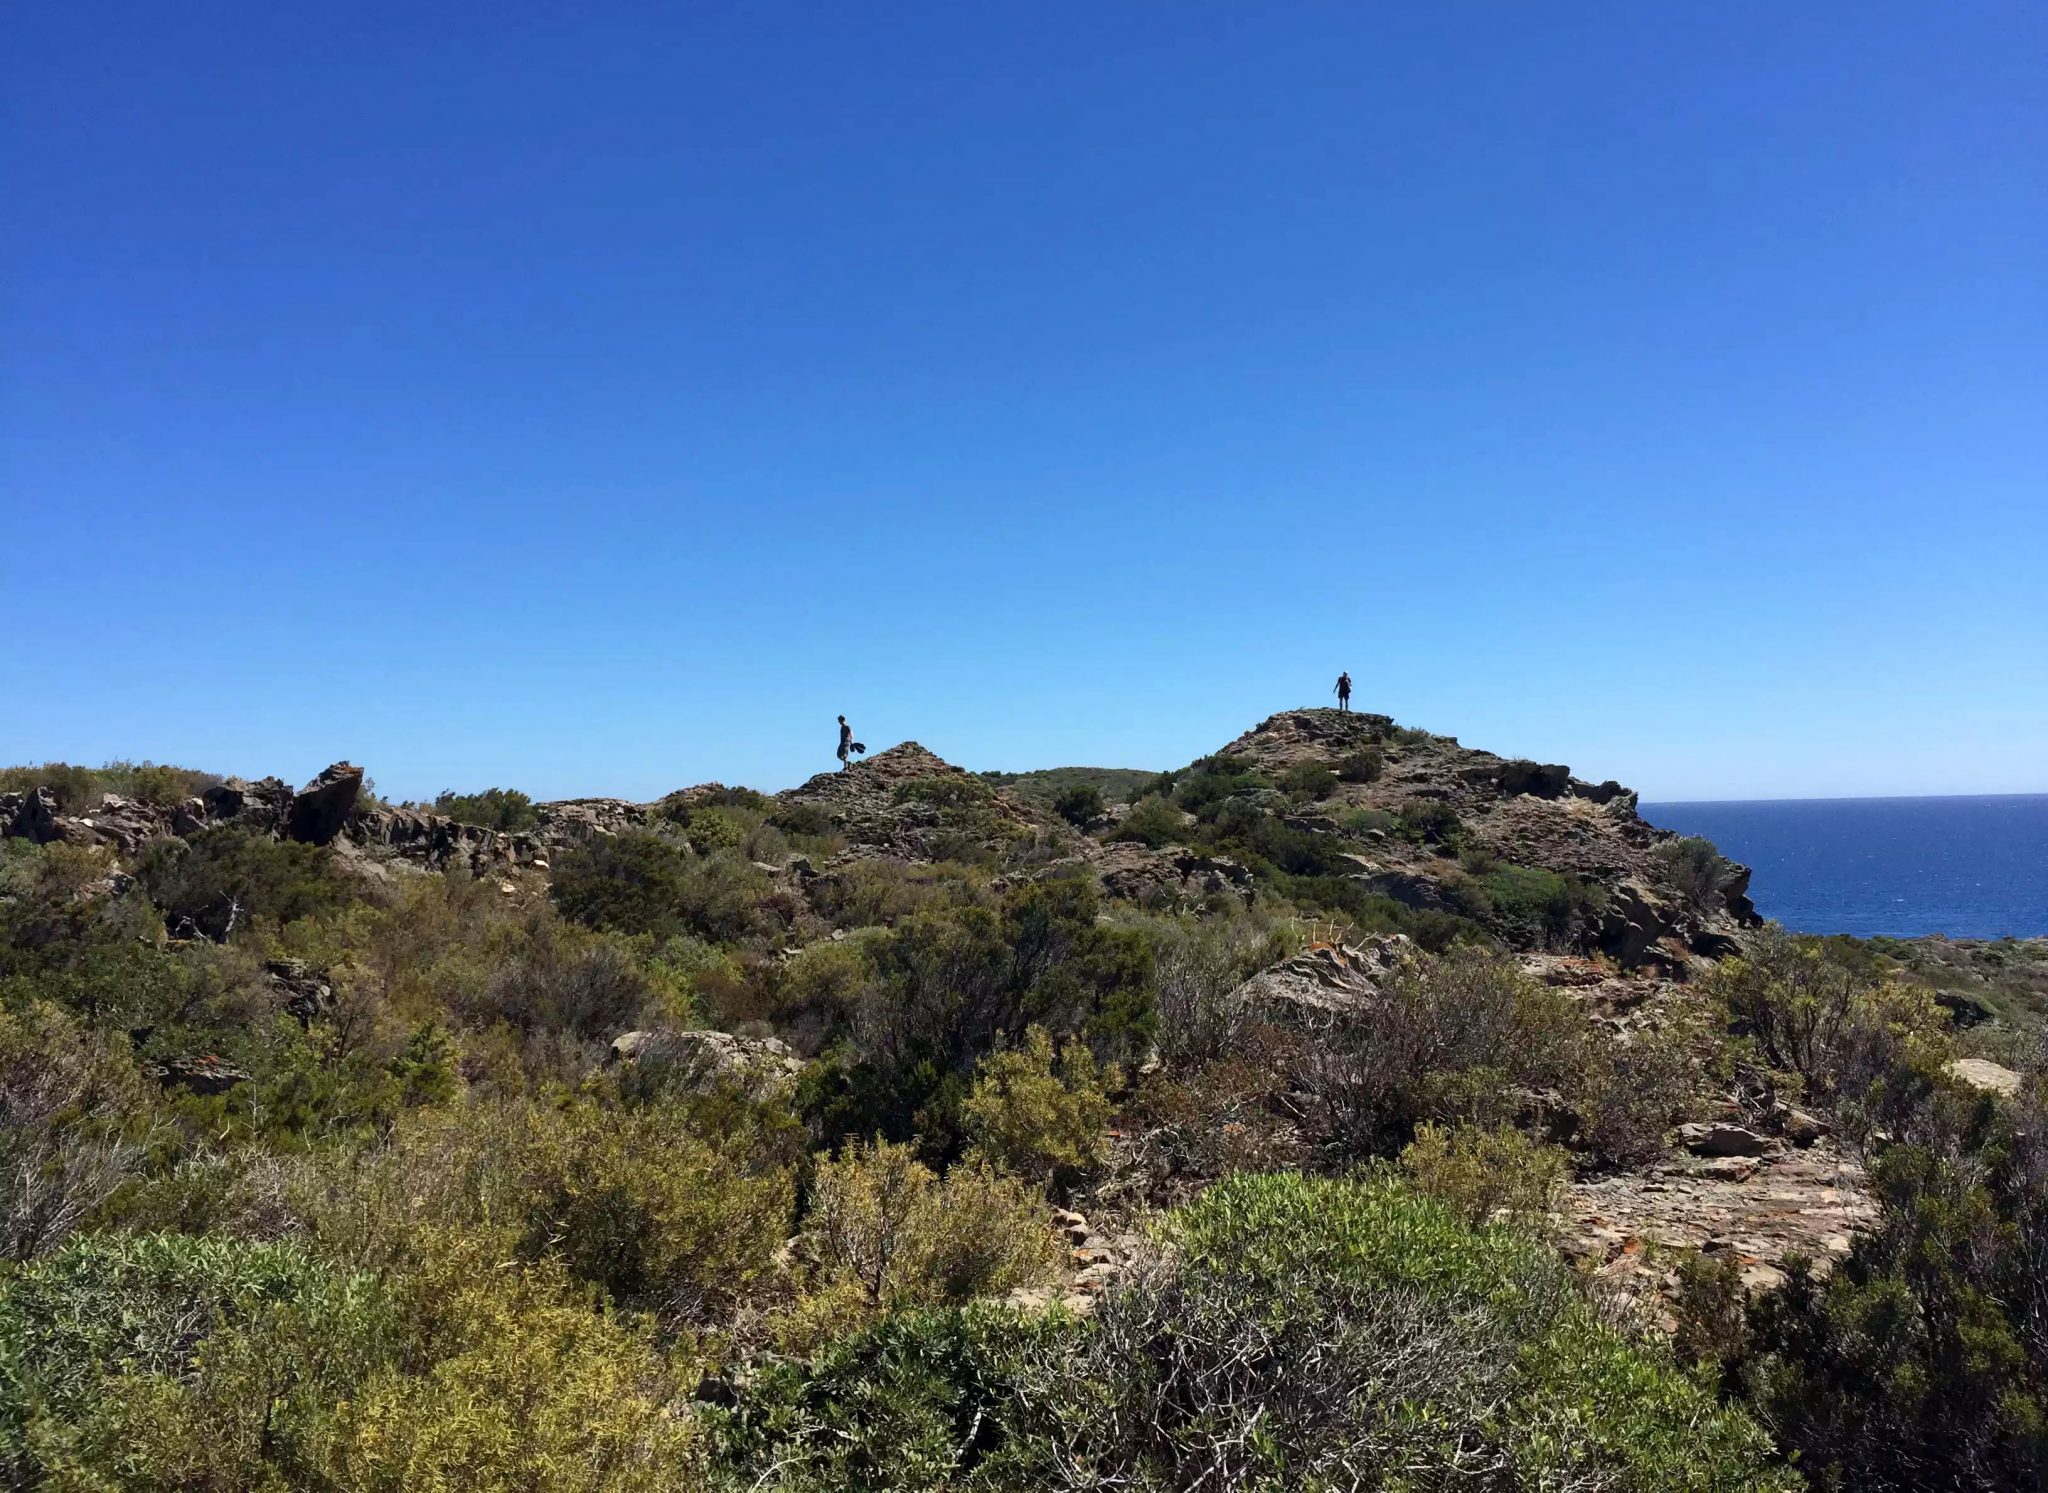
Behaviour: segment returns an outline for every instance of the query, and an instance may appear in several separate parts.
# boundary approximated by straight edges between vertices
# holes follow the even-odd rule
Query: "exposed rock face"
[[[286,827],[289,838],[305,843],[324,845],[330,843],[345,825],[355,809],[364,774],[364,769],[342,761],[328,767],[292,798],[287,814]]]
[[[1416,954],[1415,946],[1404,935],[1370,938],[1355,947],[1320,942],[1248,979],[1230,998],[1231,1007],[1256,1019],[1281,1026],[1316,1028],[1379,995],[1382,982]]]
[[[174,1057],[154,1067],[153,1074],[162,1086],[182,1088],[199,1095],[219,1095],[247,1081],[252,1077],[247,1071],[231,1065],[215,1054]]]
[[[157,808],[112,794],[103,795],[100,805],[91,811],[67,816],[58,811],[56,796],[48,787],[38,787],[28,793],[0,796],[0,833],[41,844],[56,842],[85,846],[100,845],[112,847],[123,856],[134,856],[145,844],[168,829],[168,816]]]
[[[1397,815],[1412,807],[1456,815],[1457,840],[1467,851],[1502,864],[1579,877],[1602,890],[1605,906],[1582,930],[1583,947],[1605,953],[1627,969],[1650,964],[1677,977],[1735,949],[1742,931],[1760,922],[1747,897],[1748,869],[1734,867],[1717,907],[1695,910],[1672,884],[1657,849],[1679,838],[1640,819],[1634,794],[1610,781],[1595,785],[1573,777],[1567,768],[1467,749],[1452,738],[1397,731],[1385,716],[1317,709],[1276,714],[1223,749],[1273,777],[1305,763],[1340,770],[1354,754],[1370,750],[1381,757],[1381,770],[1373,782],[1344,782],[1310,808],[1266,806],[1293,829],[1339,834],[1346,815],[1362,809]],[[1391,835],[1366,833],[1370,853],[1353,857],[1364,889],[1421,910],[1458,911],[1470,901],[1465,874],[1444,846]],[[1494,930],[1513,941],[1512,929]]]
[[[9,837],[24,838],[38,844],[49,843],[62,837],[62,822],[58,814],[56,795],[48,788],[38,787],[25,794],[9,794],[0,800],[0,809],[6,812],[6,832]]]
[[[284,1010],[305,1027],[332,1007],[333,994],[331,985],[323,973],[296,959],[278,959],[265,962],[265,978]]]
[[[1733,1257],[1747,1286],[1758,1290],[1783,1280],[1782,1264],[1787,1254],[1801,1253],[1823,1267],[1848,1251],[1853,1233],[1874,1223],[1879,1212],[1865,1185],[1862,1169],[1824,1140],[1805,1148],[1756,1158],[1672,1159],[1641,1172],[1577,1182],[1568,1194],[1565,1246],[1603,1277],[1640,1290],[1648,1298],[1676,1288],[1674,1251],[1692,1249]]]
[[[281,834],[289,816],[293,795],[288,785],[273,776],[252,782],[234,777],[208,788],[201,796],[206,824],[230,824],[256,833]]]
[[[1249,900],[1254,896],[1253,876],[1247,867],[1227,857],[1209,856],[1180,847],[1148,848],[1140,844],[1125,842],[1090,847],[1082,857],[1105,896],[1159,909],[1199,904],[1211,895],[1226,894]]]
[[[627,1031],[611,1043],[608,1064],[628,1064],[658,1074],[664,1082],[690,1093],[707,1093],[724,1086],[734,1086],[758,1101],[788,1096],[805,1065],[784,1042],[774,1038],[749,1038],[716,1031],[663,1029]]]
[[[441,815],[407,809],[378,809],[356,815],[345,828],[345,839],[360,847],[380,847],[412,865],[436,872],[458,867],[480,877],[497,869],[548,865],[546,847],[534,836],[496,831],[465,823]]]

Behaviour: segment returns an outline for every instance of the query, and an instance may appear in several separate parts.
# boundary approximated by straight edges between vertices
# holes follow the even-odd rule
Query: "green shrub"
[[[436,1235],[403,1285],[400,1302],[408,1328],[404,1352],[395,1364],[369,1376],[335,1411],[320,1480],[297,1485],[395,1493],[423,1489],[491,1493],[648,1493],[700,1484],[702,1471],[693,1424],[674,1407],[691,1382],[686,1365],[666,1362],[628,1321],[593,1309],[551,1261],[520,1267],[497,1254],[487,1235],[456,1233]]]
[[[1465,828],[1451,805],[1440,800],[1422,799],[1412,801],[1401,806],[1398,817],[1399,828],[1405,836],[1418,842],[1434,845],[1456,845],[1462,837]]]
[[[154,1104],[124,1037],[95,1033],[57,1006],[39,1003],[12,1011],[0,1006],[0,1260],[25,1260],[60,1243],[83,1224],[143,1162],[140,1134]]]
[[[1340,760],[1337,770],[1338,777],[1344,782],[1358,784],[1368,784],[1378,780],[1383,773],[1385,760],[1383,750],[1377,746],[1368,746],[1349,753]]]
[[[0,1278],[0,1463],[14,1486],[30,1486],[45,1476],[69,1476],[68,1486],[209,1487],[308,1486],[316,1481],[324,1413],[381,1359],[393,1318],[389,1296],[369,1277],[335,1273],[293,1246],[185,1236],[83,1236],[52,1255]],[[92,1475],[123,1469],[120,1482],[101,1482]]]
[[[163,915],[173,934],[224,939],[258,921],[284,923],[340,908],[354,898],[357,890],[336,870],[327,847],[277,840],[228,827],[203,829],[188,839],[164,838],[148,846],[138,864],[136,880]]]
[[[492,787],[476,793],[459,794],[447,789],[436,797],[433,807],[436,812],[466,823],[504,832],[520,832],[530,829],[537,821],[537,815],[530,797],[519,790]]]
[[[724,1488],[925,1490],[1274,1488],[1601,1487],[1752,1493],[1796,1488],[1760,1428],[1741,1411],[1722,1407],[1658,1349],[1605,1327],[1550,1249],[1511,1228],[1470,1229],[1445,1208],[1390,1181],[1331,1182],[1284,1174],[1228,1177],[1169,1222],[1170,1249],[1105,1296],[1092,1319],[1017,1316],[992,1309],[900,1315],[834,1344],[810,1363],[769,1368],[716,1421],[716,1474]]]
[[[978,1161],[955,1166],[942,1178],[918,1161],[911,1146],[880,1141],[848,1144],[838,1159],[819,1162],[802,1247],[821,1287],[844,1280],[857,1286],[871,1307],[957,1303],[1051,1280],[1057,1270],[1058,1256],[1043,1199],[1023,1184]]]
[[[2001,1489],[2041,1486],[2048,1475],[2048,1306],[2038,1261],[2048,1240],[2048,1110],[2037,1090],[2021,1098],[2020,1113],[1986,1123],[1987,1100],[1974,1098],[1966,1124],[1980,1133],[1938,1146],[1898,1144],[1878,1157],[1870,1174],[1882,1215],[1824,1278],[1801,1261],[1788,1262],[1788,1283],[1752,1306],[1741,1332],[1702,1332],[1728,1366],[1728,1379],[1747,1393],[1820,1490]]]
[[[1511,945],[1520,948],[1569,949],[1581,947],[1590,939],[1608,905],[1606,889],[1577,875],[1514,865],[1499,865],[1482,873],[1483,907],[1474,913]]]
[[[767,822],[789,836],[811,839],[822,839],[833,834],[836,828],[830,816],[814,806],[800,803],[780,803],[768,811]]]
[[[1321,762],[1303,761],[1290,766],[1280,777],[1277,786],[1298,805],[1325,799],[1334,791],[1340,775]]]
[[[1481,1128],[1463,1125],[1451,1130],[1425,1124],[1399,1156],[1399,1168],[1411,1186],[1447,1205],[1470,1224],[1483,1225],[1504,1218],[1526,1225],[1544,1226],[1561,1202],[1570,1171],[1562,1148],[1535,1141],[1511,1127]]]
[[[1735,874],[1735,866],[1722,856],[1711,842],[1701,837],[1683,837],[1658,844],[1653,854],[1666,879],[1689,909],[1697,915],[1704,916],[1721,909]]]
[[[1516,1121],[1534,1097],[1554,1091],[1568,1104],[1581,1092],[1590,1024],[1569,993],[1532,980],[1511,962],[1477,950],[1461,949],[1439,959],[1415,961],[1385,980],[1381,1000],[1348,1009],[1318,1038],[1315,1060],[1300,1077],[1315,1106],[1312,1117],[1320,1133],[1356,1154],[1386,1154],[1406,1143],[1422,1123],[1495,1126]]]
[[[1168,798],[1150,794],[1136,801],[1111,836],[1111,840],[1135,842],[1154,849],[1185,840],[1184,815]]]
[[[1104,814],[1104,802],[1099,788],[1092,784],[1078,784],[1061,792],[1053,801],[1054,812],[1077,828],[1085,828]]]
[[[1732,1030],[1754,1054],[1757,1078],[1773,1086],[1784,1085],[1831,1105],[1852,1131],[1890,1124],[1911,1113],[1931,1089],[1953,1050],[1946,1015],[1928,992],[1895,979],[1857,951],[1841,949],[1824,940],[1788,935],[1773,926],[1752,940],[1743,957],[1721,961],[1705,983],[1707,992],[1725,1012]]]
[[[1122,1081],[1116,1069],[1101,1070],[1085,1046],[1071,1041],[1058,1056],[1044,1027],[1033,1026],[1021,1048],[995,1053],[982,1060],[963,1108],[964,1125],[977,1150],[1001,1168],[1045,1186],[1074,1181],[1104,1162],[1111,1105],[1107,1091]]]

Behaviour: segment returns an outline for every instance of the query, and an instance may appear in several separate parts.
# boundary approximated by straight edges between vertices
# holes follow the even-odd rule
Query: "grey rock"
[[[364,769],[341,761],[326,768],[290,800],[285,827],[289,838],[304,843],[323,845],[330,843],[340,832],[355,810],[364,774]]]

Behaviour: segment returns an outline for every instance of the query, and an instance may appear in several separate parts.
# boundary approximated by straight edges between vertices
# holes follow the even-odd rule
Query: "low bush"
[[[121,1184],[142,1168],[145,1125],[154,1103],[124,1038],[93,1033],[62,1009],[40,1002],[15,1011],[0,1007],[0,1259],[23,1261],[56,1246],[84,1224]]]
[[[1448,1129],[1425,1124],[1399,1156],[1399,1169],[1406,1180],[1418,1190],[1439,1200],[1475,1227],[1506,1219],[1530,1227],[1547,1227],[1549,1215],[1560,1205],[1569,1175],[1568,1157],[1561,1148],[1539,1142],[1510,1127],[1482,1128],[1464,1126]]]
[[[1290,766],[1279,778],[1277,785],[1295,804],[1306,804],[1327,798],[1336,789],[1340,775],[1324,764],[1305,760]]]
[[[1044,1200],[1022,1183],[977,1160],[953,1167],[942,1178],[917,1160],[912,1146],[881,1141],[849,1144],[838,1158],[819,1163],[801,1245],[814,1273],[814,1290],[848,1282],[857,1287],[869,1308],[884,1310],[903,1305],[958,1303],[1052,1280],[1058,1269],[1058,1254]]]
[[[1464,827],[1460,818],[1449,804],[1438,800],[1424,799],[1412,801],[1401,806],[1398,815],[1398,827],[1404,836],[1420,843],[1435,845],[1456,845],[1462,838]]]
[[[1377,746],[1369,746],[1349,753],[1340,760],[1337,769],[1337,776],[1344,782],[1356,784],[1368,784],[1378,780],[1384,770],[1385,760],[1383,750]]]
[[[1713,1345],[1731,1385],[1744,1391],[1819,1489],[2005,1489],[2041,1486],[2048,1478],[2048,1282],[2039,1265],[2048,1252],[2048,1107],[2037,1088],[2021,1098],[2017,1112],[1997,1116],[1982,1095],[1968,1100],[1962,1128],[1942,1144],[1897,1144],[1877,1158],[1870,1173],[1882,1217],[1824,1277],[1801,1261],[1790,1262],[1787,1284],[1753,1304],[1732,1351],[1726,1312],[1718,1322],[1696,1302],[1689,1323],[1693,1339]]]
[[[164,838],[147,847],[137,866],[137,882],[161,912],[173,936],[203,936],[222,941],[258,922],[280,924],[341,908],[359,893],[335,868],[327,847],[277,840],[228,827],[203,829],[188,839]]]
[[[1743,957],[1721,961],[1706,983],[1706,990],[1726,1014],[1732,1032],[1743,1041],[1751,1076],[1769,1091],[1784,1088],[1831,1106],[1852,1134],[1874,1127],[1892,1127],[1914,1112],[1932,1090],[1953,1049],[1947,1016],[1929,992],[1898,980],[1859,951],[1818,939],[1789,935],[1774,926],[1752,940]]]
[[[1072,1041],[1058,1055],[1044,1027],[1033,1026],[1021,1047],[989,1055],[977,1068],[974,1083],[962,1107],[965,1128],[977,1151],[1003,1170],[1045,1186],[1070,1186],[1106,1159],[1107,1127],[1112,1107],[1108,1092],[1122,1083],[1116,1068],[1101,1069],[1085,1045]]]
[[[1100,789],[1091,784],[1079,784],[1062,791],[1053,801],[1054,812],[1076,828],[1084,828],[1103,816],[1105,807]]]
[[[1511,1228],[1470,1229],[1445,1208],[1390,1181],[1316,1181],[1289,1175],[1240,1175],[1221,1182],[1169,1223],[1171,1250],[1104,1298],[1091,1320],[990,1310],[898,1315],[804,1363],[762,1374],[715,1425],[718,1485],[762,1489],[1083,1489],[1513,1487],[1685,1489],[1698,1493],[1760,1493],[1797,1487],[1758,1426],[1740,1411],[1722,1407],[1660,1351],[1605,1327],[1553,1252]]]
[[[1701,837],[1691,836],[1667,841],[1657,846],[1653,854],[1666,879],[1694,915],[1705,916],[1723,908],[1728,888],[1733,884],[1735,868],[1711,842]]]
[[[395,1318],[388,1295],[369,1277],[336,1273],[294,1246],[212,1238],[145,1236],[81,1236],[56,1253],[0,1278],[0,1465],[12,1486],[145,1487],[273,1487],[318,1485],[326,1412],[381,1358]]]
[[[530,829],[537,821],[537,815],[530,796],[518,790],[492,787],[475,793],[458,794],[452,790],[445,790],[435,798],[433,807],[436,812],[466,823],[504,832],[520,832]]]
[[[1485,895],[1484,909],[1474,913],[1514,948],[1572,949],[1584,946],[1590,940],[1609,902],[1605,889],[1575,874],[1511,865],[1499,865],[1483,873],[1480,885]]]
[[[1321,1132],[1353,1154],[1390,1154],[1411,1139],[1418,1125],[1468,1123],[1488,1128],[1517,1121],[1546,1093],[1560,1094],[1567,1105],[1580,1093],[1589,1031],[1586,1016],[1567,992],[1541,984],[1507,961],[1477,950],[1461,949],[1439,959],[1415,962],[1386,980],[1380,999],[1343,1012],[1313,1046],[1302,1078]]]
[[[1138,798],[1110,836],[1111,840],[1134,842],[1156,849],[1185,839],[1184,815],[1168,798],[1156,794]]]

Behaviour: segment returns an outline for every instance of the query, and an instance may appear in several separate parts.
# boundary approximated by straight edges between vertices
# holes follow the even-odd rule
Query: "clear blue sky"
[[[345,755],[396,797],[487,785],[644,796],[708,778],[780,787],[827,767],[840,710],[872,748],[912,736],[966,766],[1178,765],[1352,672],[1361,707],[1671,798],[2048,790],[2048,6],[2012,3],[1648,6],[1613,4],[94,4],[18,6],[7,20],[0,300],[0,760],[134,756],[299,779]]]

